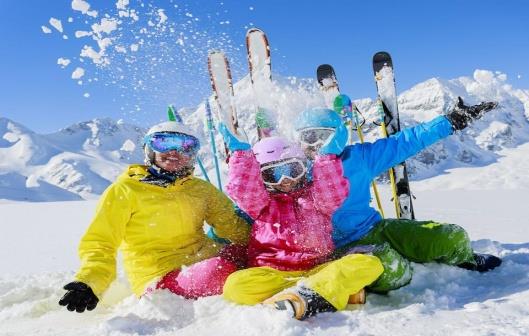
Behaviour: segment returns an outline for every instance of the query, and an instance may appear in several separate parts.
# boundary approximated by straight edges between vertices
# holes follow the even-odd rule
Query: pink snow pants
[[[195,299],[202,297],[222,294],[222,290],[225,282],[229,275],[238,269],[243,267],[246,259],[246,249],[240,246],[232,245],[228,245],[220,252],[219,256],[204,260],[196,263],[182,270],[178,269],[170,272],[163,277],[156,285],[155,289],[168,289],[173,293],[182,296],[187,299]]]

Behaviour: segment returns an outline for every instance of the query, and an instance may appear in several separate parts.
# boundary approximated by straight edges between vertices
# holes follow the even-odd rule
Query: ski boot
[[[475,264],[467,262],[457,265],[458,267],[463,268],[469,270],[481,272],[486,272],[491,270],[501,265],[502,261],[501,258],[488,254],[473,253],[473,257],[475,262]]]
[[[362,289],[356,293],[350,295],[348,300],[348,304],[365,304],[366,300],[366,294],[365,289]]]
[[[322,312],[335,312],[336,308],[316,292],[308,288],[301,286],[302,287],[293,288],[293,290],[279,293],[264,301],[265,304],[272,304],[278,310],[286,311],[294,318],[300,320],[304,320],[307,318]]]

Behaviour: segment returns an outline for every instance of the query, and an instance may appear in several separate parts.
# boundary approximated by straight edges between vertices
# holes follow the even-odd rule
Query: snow
[[[92,29],[94,33],[99,34],[103,33],[110,34],[110,33],[118,28],[118,21],[119,20],[115,19],[102,18],[100,22],[101,23],[96,23],[91,26]]]
[[[116,3],[116,7],[117,9],[126,10],[128,5],[129,5],[129,0],[118,0]]]
[[[94,10],[90,11],[90,4],[87,2],[83,0],[72,0],[71,6],[73,10],[82,12],[82,13],[92,17],[97,17],[98,13],[98,12]]]
[[[49,28],[45,26],[41,26],[41,28],[43,32],[43,33],[48,34],[52,33],[51,29],[49,29]]]
[[[90,36],[94,33],[91,32],[83,31],[76,31],[75,33],[75,37],[78,38],[84,37],[86,36]]]
[[[61,21],[57,19],[52,17],[49,21],[50,25],[52,26],[58,31],[62,33],[63,31],[63,29]]]
[[[448,80],[437,78],[427,80],[401,93],[398,99],[402,125],[408,127],[446,113],[459,95],[471,104],[493,99],[501,104],[470,127],[432,146],[408,161],[417,217],[462,225],[469,233],[476,251],[500,255],[505,261],[499,269],[483,274],[438,264],[414,265],[414,278],[409,285],[386,296],[370,294],[366,305],[331,314],[324,314],[304,322],[295,321],[274,310],[262,306],[246,307],[227,303],[217,296],[189,302],[164,291],[148,295],[139,300],[132,295],[122,270],[96,310],[81,315],[68,312],[56,303],[64,292],[61,287],[70,280],[79,264],[76,254],[77,245],[94,212],[97,198],[128,164],[142,162],[143,156],[141,142],[145,129],[120,121],[98,119],[77,123],[50,135],[37,134],[14,121],[0,117],[0,207],[2,231],[0,238],[0,324],[5,335],[207,335],[426,335],[521,335],[529,333],[529,234],[526,206],[529,187],[529,90],[512,87],[504,73],[488,70],[477,70],[471,75]],[[274,111],[280,133],[293,136],[292,121],[303,108],[322,105],[324,100],[312,80],[274,75],[267,102],[278,108]],[[247,76],[234,85],[236,105],[240,124],[254,143],[256,135],[253,115],[255,96]],[[375,101],[369,97],[354,100],[367,121],[364,127],[367,142],[380,137],[378,128],[371,123],[376,117]],[[206,144],[205,108],[201,106],[181,109],[180,113]],[[386,213],[391,213],[391,194],[387,183],[378,183]],[[210,147],[204,146],[200,152],[210,176],[215,176]],[[86,54],[103,63],[103,54],[85,45]],[[75,4],[89,10],[88,2],[73,0]],[[215,140],[219,149],[224,148],[218,133]],[[222,176],[226,179],[226,165],[221,165]]]
[[[69,312],[56,304],[64,291],[60,288],[70,280],[79,263],[76,256],[76,247],[95,210],[96,201],[37,203],[13,202],[0,204],[2,216],[3,233],[0,237],[0,267],[3,271],[0,277],[0,322],[5,335],[157,335],[347,335],[444,335],[450,333],[461,335],[524,335],[529,329],[529,233],[525,228],[527,224],[525,204],[527,190],[482,190],[476,185],[477,190],[424,191],[418,192],[416,206],[420,219],[434,218],[463,225],[473,239],[473,247],[478,251],[499,254],[505,261],[499,269],[483,274],[438,264],[414,264],[414,276],[410,285],[386,295],[369,294],[366,306],[351,306],[344,312],[323,314],[304,322],[295,321],[272,309],[260,306],[248,307],[227,303],[219,296],[188,301],[166,292],[158,292],[138,300],[132,295],[122,271],[95,311],[78,314]],[[385,185],[381,189],[386,208],[390,209],[389,190]],[[454,176],[454,184],[460,178]]]
[[[83,77],[85,72],[83,68],[79,67],[77,67],[73,72],[71,78],[74,79],[78,79],[82,77]]]

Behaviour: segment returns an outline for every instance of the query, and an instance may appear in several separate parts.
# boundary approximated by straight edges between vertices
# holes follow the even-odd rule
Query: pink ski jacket
[[[290,193],[272,193],[267,191],[261,177],[260,166],[252,151],[235,151],[229,160],[229,182],[226,188],[228,193],[239,206],[255,220],[253,226],[248,248],[248,267],[266,266],[285,271],[307,270],[326,261],[333,249],[331,215],[342,203],[348,195],[349,185],[343,174],[341,161],[335,154],[316,157],[313,168],[313,182],[301,189]]]

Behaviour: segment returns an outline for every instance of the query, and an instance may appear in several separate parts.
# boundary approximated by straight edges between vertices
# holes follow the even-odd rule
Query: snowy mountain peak
[[[97,197],[123,170],[128,163],[143,162],[142,139],[146,129],[120,121],[104,118],[77,123],[51,134],[40,135],[9,119],[0,118],[0,199],[51,200],[61,200]],[[466,130],[433,145],[406,162],[412,179],[423,179],[441,174],[452,168],[490,165],[498,161],[505,150],[514,148],[529,141],[529,90],[514,89],[504,73],[477,69],[472,76],[449,80],[434,78],[424,81],[401,93],[398,99],[402,127],[409,127],[447,113],[460,95],[469,105],[491,100],[499,102],[499,107],[488,113]],[[256,95],[262,95],[258,101],[266,101],[277,124],[278,133],[292,137],[294,133],[293,121],[302,110],[310,107],[323,106],[324,100],[314,80],[274,75],[273,84],[264,92],[254,92],[247,75],[234,85],[235,97],[234,101],[239,117],[239,123],[252,143],[256,141],[255,114]],[[205,121],[205,108],[202,104],[195,108],[184,108],[179,111],[188,125],[200,134],[203,145],[199,154],[211,177],[214,168]],[[363,130],[367,141],[374,141],[380,137],[379,127],[373,124],[377,117],[375,100],[371,98],[361,98],[354,100],[366,120]],[[216,133],[216,142],[221,161],[224,157],[222,138]],[[216,104],[212,103],[213,114],[216,115]],[[227,168],[223,164],[221,170],[225,172]]]

